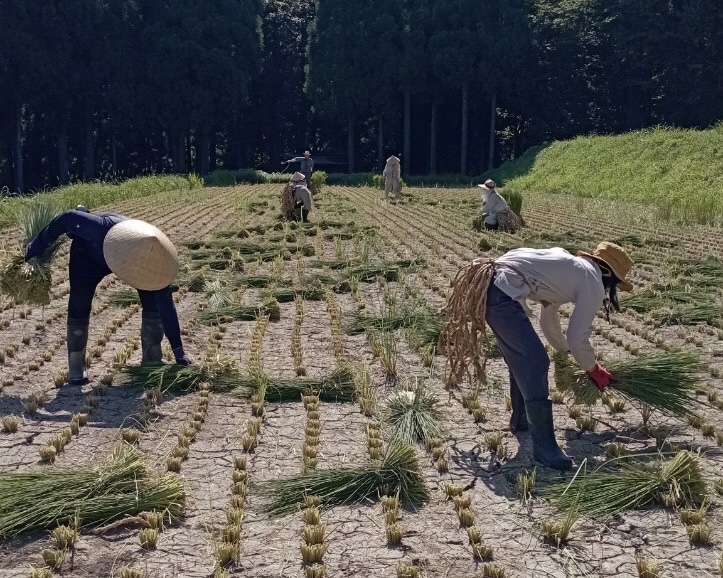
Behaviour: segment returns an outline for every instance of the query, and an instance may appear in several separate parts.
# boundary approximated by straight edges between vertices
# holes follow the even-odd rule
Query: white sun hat
[[[162,289],[171,284],[175,278],[179,267],[178,255],[174,246],[165,234],[156,227],[144,221],[131,219],[119,223],[113,226],[106,235],[103,246],[103,253],[108,266],[115,275],[130,286],[138,289],[152,291]]]

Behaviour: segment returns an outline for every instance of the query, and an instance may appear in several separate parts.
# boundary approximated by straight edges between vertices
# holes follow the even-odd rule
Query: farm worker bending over
[[[59,237],[64,234],[71,238],[69,269],[70,292],[68,305],[67,336],[69,374],[69,385],[82,385],[88,382],[85,357],[92,300],[98,283],[111,272],[126,283],[137,289],[142,307],[141,341],[143,363],[162,361],[161,342],[165,333],[173,349],[176,361],[179,365],[190,365],[193,361],[184,353],[178,318],[174,305],[170,285],[175,278],[178,268],[178,256],[175,248],[165,234],[151,224],[109,212],[90,213],[85,207],[80,206],[75,210],[66,211],[54,219],[27,247],[25,261],[39,255]]]
[[[466,374],[468,364],[473,363],[477,379],[483,379],[485,362],[479,360],[479,348],[488,324],[496,337],[510,372],[510,393],[513,409],[510,426],[513,431],[530,430],[534,458],[544,465],[561,470],[572,468],[572,462],[559,447],[555,438],[551,402],[548,398],[548,371],[550,363],[546,350],[528,318],[527,299],[541,304],[540,328],[552,347],[559,352],[569,351],[601,391],[616,378],[598,363],[590,341],[591,327],[597,311],[603,305],[607,314],[611,308],[619,311],[617,290],[629,291],[633,287],[625,278],[634,263],[623,248],[609,242],[601,242],[592,254],[579,251],[576,257],[561,248],[541,249],[522,248],[513,250],[492,261],[475,260],[459,272],[454,280],[452,293],[445,309],[449,320],[440,339],[440,343],[450,362],[450,385],[458,385]],[[561,329],[558,308],[565,303],[575,304],[565,335]]]
[[[401,181],[401,176],[400,159],[393,155],[387,159],[385,167],[382,174],[385,182],[385,198],[388,198],[389,193],[393,192],[396,199],[400,199]]]
[[[496,230],[499,228],[498,221],[498,215],[508,209],[507,201],[496,191],[496,185],[493,180],[487,179],[484,184],[478,185],[482,190],[482,205],[479,216],[483,220],[485,229],[490,230]]]
[[[302,173],[297,172],[292,175],[289,183],[284,190],[282,194],[282,212],[288,220],[308,222],[308,216],[313,207],[312,200],[312,196],[309,190],[305,185],[305,178]]]

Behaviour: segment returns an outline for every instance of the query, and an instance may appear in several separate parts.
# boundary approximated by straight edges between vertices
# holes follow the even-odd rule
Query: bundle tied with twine
[[[281,193],[280,198],[281,210],[282,214],[286,217],[293,212],[293,184],[290,182],[285,185],[285,186]]]
[[[43,254],[33,258],[26,264],[24,256],[26,247],[60,212],[59,208],[52,202],[44,201],[33,201],[22,206],[17,215],[17,222],[22,236],[19,250],[11,254],[10,258],[3,263],[0,273],[0,291],[12,298],[17,303],[25,303],[33,305],[46,305],[50,304],[51,278],[51,262],[55,253],[60,245],[60,241],[56,241],[45,250]]]
[[[466,375],[470,377],[469,366],[473,365],[475,381],[484,383],[486,379],[485,372],[486,361],[490,347],[486,329],[486,314],[487,292],[494,274],[494,261],[484,261],[476,259],[469,265],[460,269],[452,283],[452,292],[443,311],[447,321],[439,339],[438,351],[447,357],[448,370],[446,390],[459,386]]]

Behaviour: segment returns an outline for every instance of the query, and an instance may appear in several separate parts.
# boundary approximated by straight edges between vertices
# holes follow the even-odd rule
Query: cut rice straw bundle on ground
[[[228,391],[237,387],[242,377],[232,359],[224,356],[220,356],[209,362],[185,366],[174,364],[147,364],[136,366],[125,366],[120,373],[125,382],[140,385],[146,388],[159,388],[163,391],[187,392],[196,390],[201,383],[209,383],[214,391]]]
[[[268,315],[271,321],[278,321],[280,318],[280,310],[278,302],[274,300],[259,306],[229,305],[214,310],[210,310],[203,311],[198,314],[198,320],[205,325],[213,325],[221,323],[227,323],[235,321],[252,321],[261,316]]]
[[[338,367],[332,374],[320,379],[306,378],[283,379],[265,378],[266,387],[265,394],[265,400],[269,402],[298,401],[303,393],[312,392],[318,393],[321,400],[329,402],[354,402],[356,393],[353,370],[346,366]],[[253,376],[245,376],[238,379],[237,384],[231,393],[240,397],[248,398],[258,391],[259,379]]]
[[[22,205],[17,214],[17,221],[23,238],[16,254],[12,255],[2,266],[0,273],[0,290],[18,303],[25,303],[37,305],[46,305],[50,303],[51,275],[51,262],[61,242],[57,241],[48,247],[43,254],[33,258],[26,264],[24,258],[27,244],[31,242],[60,212],[59,208],[53,203],[46,200],[34,200]]]
[[[29,530],[54,527],[78,516],[83,524],[94,524],[105,523],[144,511],[161,511],[174,518],[182,516],[185,506],[185,494],[183,480],[174,474],[168,474],[159,478],[155,477],[144,461],[141,452],[125,444],[114,452],[113,458],[99,468],[80,468],[76,466],[66,469],[44,468],[35,472],[11,473],[0,474],[0,537],[10,537]]]
[[[261,493],[272,499],[266,510],[272,517],[295,513],[307,495],[320,496],[322,508],[329,508],[333,506],[372,502],[378,498],[380,491],[388,495],[393,495],[399,492],[399,497],[402,502],[418,507],[429,501],[429,495],[415,450],[410,445],[400,444],[390,444],[383,461],[379,464],[355,468],[331,469],[317,470],[309,474],[288,479],[277,479],[260,486]]]
[[[695,415],[694,408],[700,405],[695,396],[696,387],[699,380],[698,373],[702,367],[697,355],[691,352],[667,352],[665,353],[644,355],[623,360],[607,363],[606,366],[616,377],[618,381],[609,383],[610,390],[634,402],[644,403],[658,410],[663,414],[684,417]],[[571,386],[576,398],[591,405],[600,397],[598,390],[582,370],[575,372]]]
[[[110,295],[108,300],[110,304],[119,307],[129,307],[132,305],[140,303],[140,299],[136,290],[130,289],[123,289],[114,292]]]
[[[438,401],[435,395],[422,385],[418,385],[411,390],[403,390],[392,393],[387,399],[381,411],[381,415],[388,437],[391,442],[397,441],[412,445],[441,435],[443,430],[442,415],[437,406]]]
[[[319,285],[313,286],[306,286],[302,288],[285,287],[285,288],[276,290],[270,295],[280,303],[285,303],[294,301],[297,296],[301,296],[305,301],[320,301],[324,299],[325,295],[324,288]]]
[[[706,497],[706,490],[702,475],[698,456],[688,451],[681,451],[670,460],[659,459],[651,464],[645,464],[622,461],[618,462],[619,469],[612,471],[603,471],[600,467],[587,474],[581,471],[585,464],[578,471],[571,482],[560,482],[549,486],[542,491],[543,495],[564,511],[577,507],[580,514],[595,518],[605,518],[656,503],[694,508],[702,504]]]

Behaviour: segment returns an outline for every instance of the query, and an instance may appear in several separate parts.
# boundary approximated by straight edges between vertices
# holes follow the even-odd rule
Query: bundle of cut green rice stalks
[[[260,486],[261,493],[272,499],[266,510],[273,516],[281,516],[296,512],[307,495],[319,496],[322,508],[359,503],[367,503],[377,499],[381,491],[389,495],[399,492],[400,501],[418,507],[429,501],[429,495],[415,450],[409,445],[398,443],[389,445],[382,463],[353,468],[315,470],[309,474],[288,479],[277,479]]]
[[[153,475],[138,450],[124,444],[115,451],[111,460],[99,467],[74,467],[66,469],[46,468],[29,472],[0,473],[0,537],[10,537],[30,530],[53,527],[77,517],[85,524],[102,524],[144,511],[161,511],[173,518],[182,516],[185,506],[185,494],[183,480],[175,474],[167,474],[159,478]]]
[[[609,384],[608,389],[632,401],[647,404],[664,414],[685,417],[695,415],[694,409],[698,404],[695,394],[701,364],[697,354],[681,351],[645,355],[607,363],[606,368],[614,374],[618,380]],[[583,371],[579,370],[574,373],[570,386],[575,397],[578,401],[592,405],[600,398],[600,393]]]
[[[233,304],[220,307],[214,310],[209,309],[199,313],[198,318],[201,323],[208,325],[212,325],[237,321],[252,321],[261,316],[268,315],[271,321],[278,321],[280,318],[280,309],[277,300],[270,300],[259,306],[246,306],[238,304]]]
[[[656,503],[668,506],[679,506],[696,507],[703,503],[706,497],[706,490],[702,475],[698,456],[688,451],[681,451],[670,460],[656,459],[653,463],[647,464],[637,462],[619,461],[615,470],[605,471],[599,467],[587,474],[579,470],[572,481],[555,483],[543,490],[542,494],[563,510],[577,508],[581,514],[595,518],[605,518]]]
[[[204,361],[204,363],[185,366],[174,364],[146,364],[138,366],[125,366],[121,371],[121,376],[126,383],[138,384],[146,388],[159,388],[163,391],[187,392],[196,390],[201,383],[209,383],[214,391],[228,391],[237,388],[242,377],[233,359],[227,356],[218,355]]]
[[[60,241],[56,241],[41,255],[31,259],[27,264],[24,259],[26,247],[60,212],[57,206],[50,202],[44,201],[33,201],[22,206],[17,215],[18,225],[22,235],[21,243],[17,253],[13,255],[3,263],[0,275],[0,290],[18,303],[25,303],[37,305],[46,305],[50,303],[51,275],[51,262],[54,255],[60,245]]]
[[[285,287],[275,291],[270,295],[280,303],[287,303],[295,300],[296,296],[302,296],[304,300],[311,301],[319,301],[324,300],[325,292],[322,286],[318,285],[311,285],[302,287]]]
[[[353,402],[355,398],[354,370],[347,366],[340,366],[332,373],[319,379],[309,378],[280,379],[265,377],[265,401],[272,402],[298,401],[303,393],[312,392],[318,393],[321,400],[329,402]],[[240,397],[248,398],[258,391],[259,381],[258,377],[252,376],[243,376],[236,381],[236,385],[231,393]]]
[[[345,332],[352,335],[362,333],[369,330],[386,331],[392,331],[402,328],[419,327],[421,332],[423,328],[431,333],[436,331],[439,320],[432,314],[426,311],[417,310],[413,311],[390,312],[384,315],[378,316],[356,312],[350,317],[345,326]]]
[[[423,442],[428,439],[440,436],[443,430],[442,415],[437,406],[438,400],[436,396],[421,384],[409,390],[399,390],[389,395],[381,411],[381,416],[390,440],[402,442],[410,445]]]
[[[119,307],[129,307],[132,305],[140,303],[140,299],[136,290],[130,289],[123,289],[116,291],[110,295],[108,300],[110,304]]]

